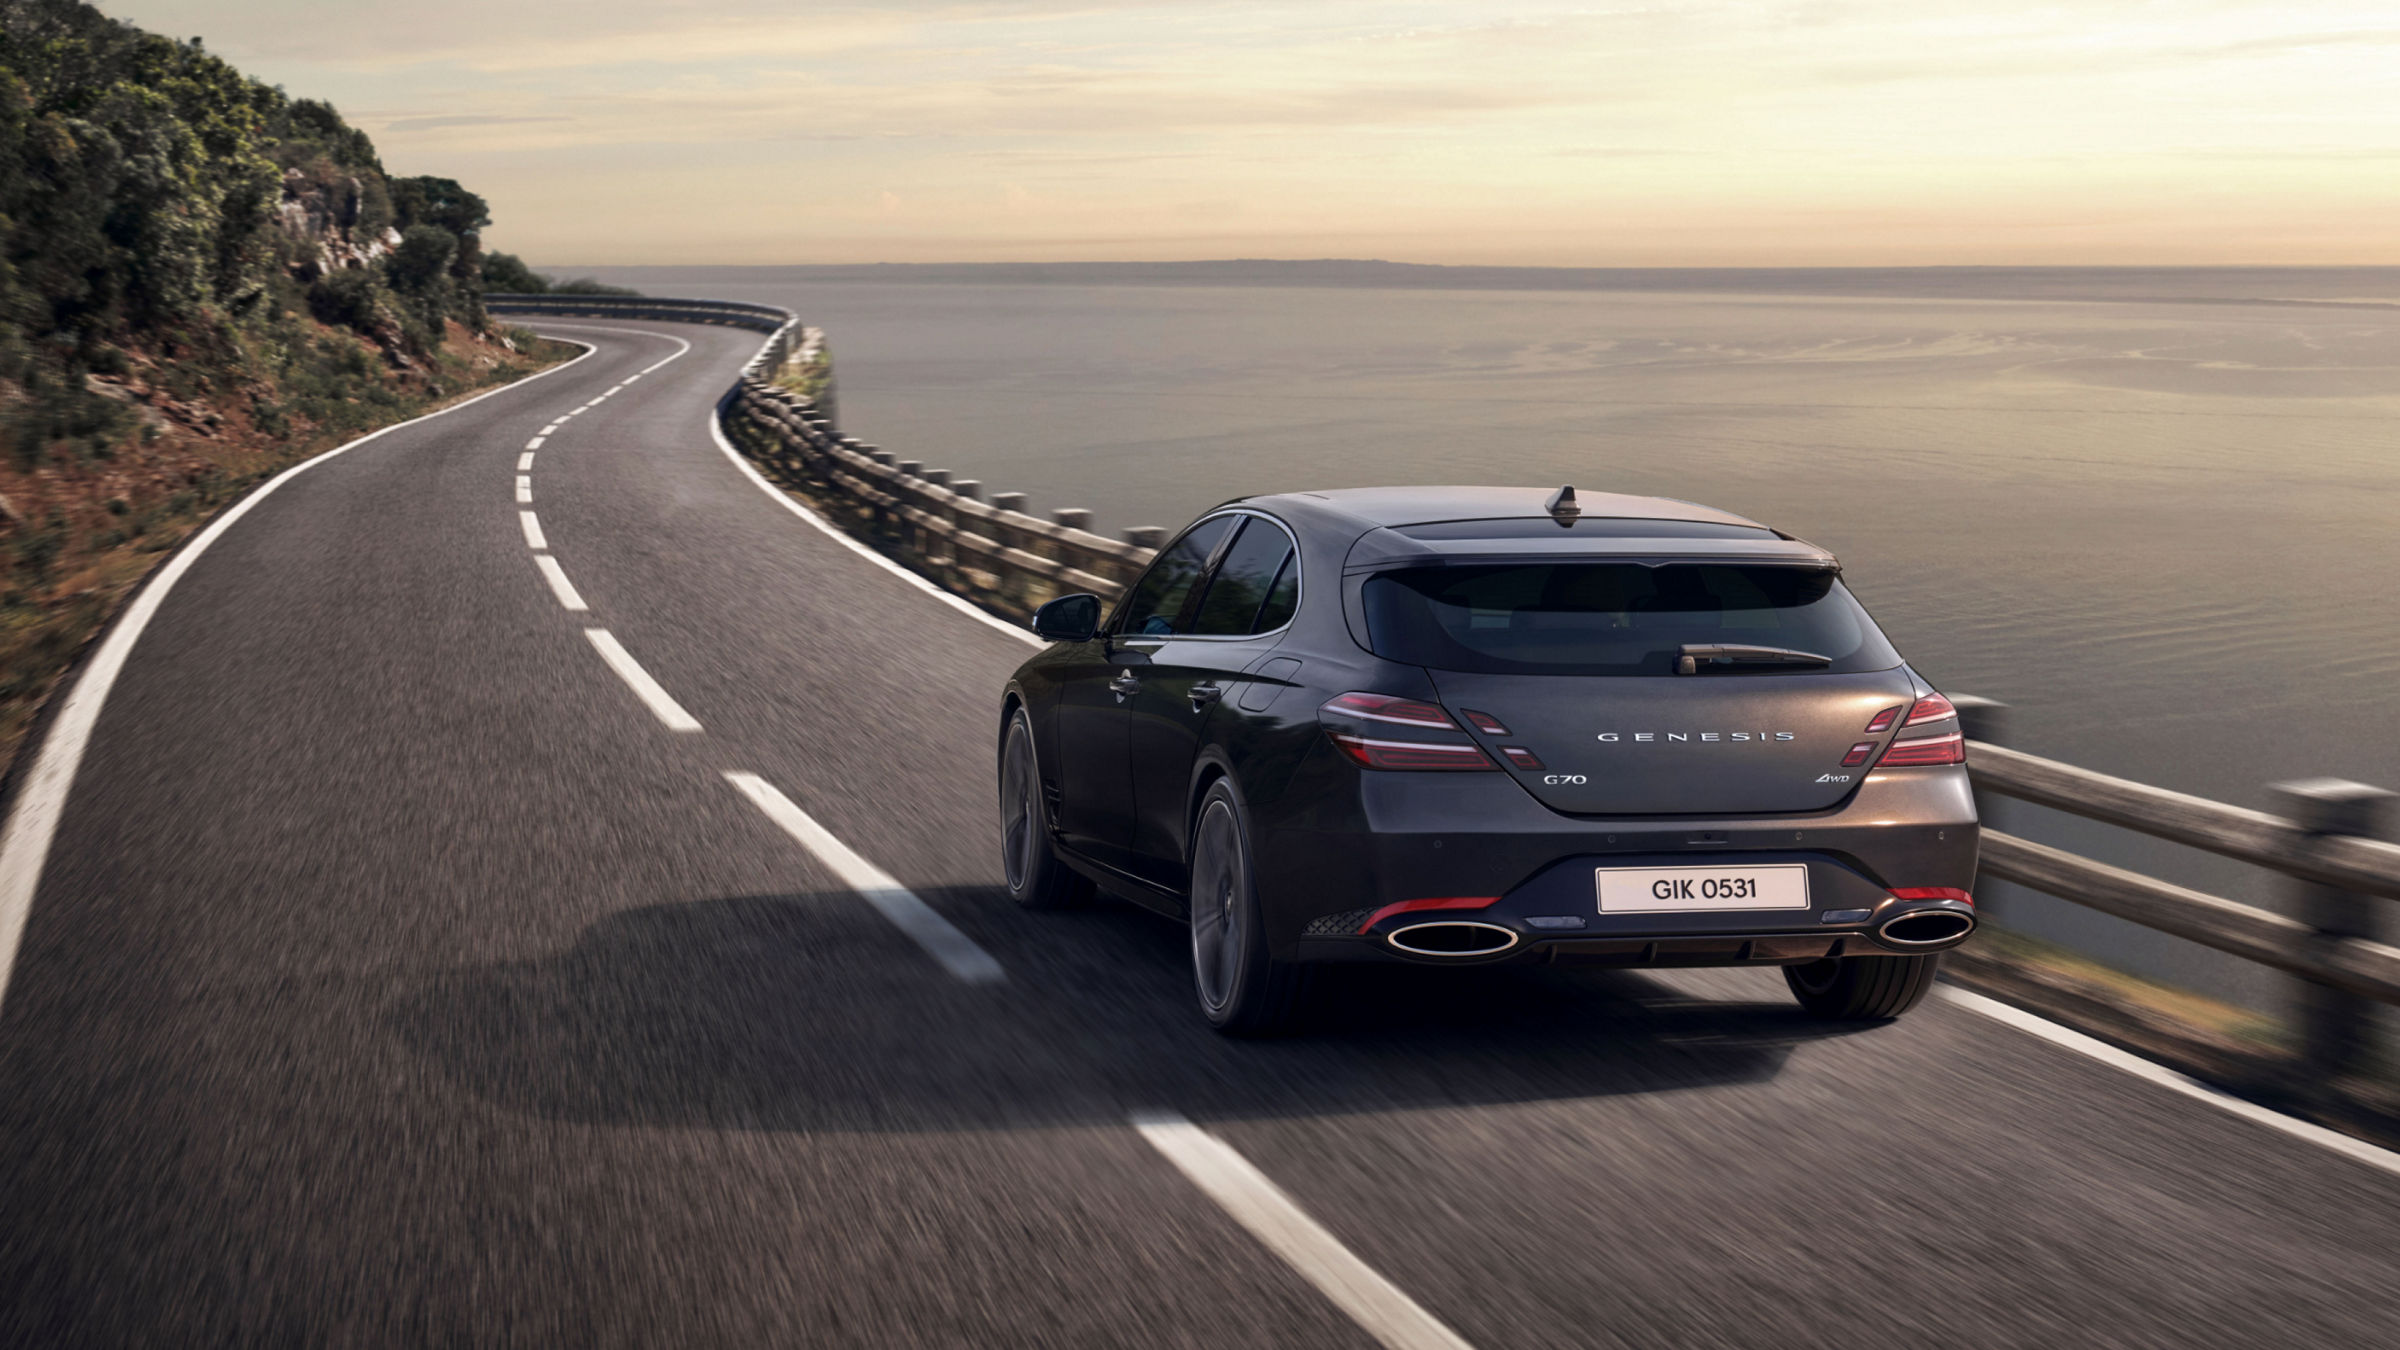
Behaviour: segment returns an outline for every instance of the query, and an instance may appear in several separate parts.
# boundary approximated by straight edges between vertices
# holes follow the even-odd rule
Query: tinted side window
[[[1129,600],[1119,632],[1129,636],[1164,636],[1180,632],[1177,622],[1193,587],[1217,546],[1237,522],[1236,517],[1220,517],[1199,524],[1160,554],[1137,584]]]
[[[1278,628],[1291,621],[1296,609],[1299,584],[1299,561],[1295,553],[1287,558],[1277,576],[1260,611],[1253,631],[1266,632]]]
[[[1192,632],[1201,635],[1241,635],[1256,631],[1252,625],[1292,549],[1290,541],[1281,529],[1264,519],[1249,517],[1210,582],[1195,617]]]

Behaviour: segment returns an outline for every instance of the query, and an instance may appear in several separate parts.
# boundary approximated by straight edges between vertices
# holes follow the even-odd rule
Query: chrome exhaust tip
[[[1887,948],[1913,953],[1926,953],[1944,950],[1961,945],[1975,930],[1979,922],[1972,908],[1953,900],[1904,909],[1883,920],[1873,931],[1874,940]]]
[[[1414,956],[1457,959],[1495,955],[1513,948],[1521,940],[1514,930],[1494,924],[1469,921],[1441,921],[1411,925],[1393,931],[1384,938],[1391,947]]]

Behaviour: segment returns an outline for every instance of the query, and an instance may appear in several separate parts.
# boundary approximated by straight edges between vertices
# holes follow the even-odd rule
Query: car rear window
[[[1834,673],[1887,669],[1900,662],[1896,652],[1833,572],[1805,567],[1697,562],[1650,566],[1628,563],[1546,562],[1406,568],[1374,574],[1364,582],[1363,599],[1371,649],[1385,658],[1438,669],[1501,674],[1670,675],[1683,644],[1745,644],[1801,650],[1831,658]],[[1823,667],[1772,667],[1758,672],[1780,674]]]

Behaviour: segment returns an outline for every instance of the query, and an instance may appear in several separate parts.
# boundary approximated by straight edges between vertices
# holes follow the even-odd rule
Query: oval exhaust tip
[[[1498,925],[1478,922],[1446,921],[1413,925],[1395,930],[1385,938],[1392,947],[1412,955],[1455,958],[1485,956],[1507,951],[1517,945],[1520,936],[1514,931]]]
[[[1965,914],[1945,910],[1904,914],[1888,921],[1877,930],[1878,940],[1897,947],[1924,949],[1954,945],[1964,940],[1975,928],[1975,921]]]

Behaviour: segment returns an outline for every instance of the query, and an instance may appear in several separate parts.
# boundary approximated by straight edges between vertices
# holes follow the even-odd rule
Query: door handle
[[[1120,701],[1139,692],[1141,682],[1128,672],[1121,672],[1119,676],[1109,682],[1108,687]]]
[[[1214,684],[1197,684],[1188,689],[1188,696],[1195,712],[1199,712],[1222,698],[1224,691],[1221,686]]]

